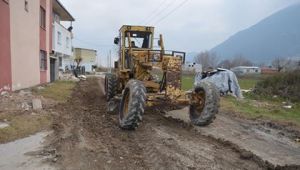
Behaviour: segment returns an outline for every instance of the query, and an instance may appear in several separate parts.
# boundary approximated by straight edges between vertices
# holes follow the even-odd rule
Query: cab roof
[[[154,32],[154,27],[152,26],[140,26],[128,25],[124,25],[120,28],[120,32],[131,31],[137,31],[150,32]]]

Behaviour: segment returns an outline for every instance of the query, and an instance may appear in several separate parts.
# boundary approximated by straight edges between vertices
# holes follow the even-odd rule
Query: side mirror
[[[119,43],[119,38],[117,36],[114,40],[114,44],[118,45]]]
[[[161,46],[161,40],[158,40],[158,46]]]

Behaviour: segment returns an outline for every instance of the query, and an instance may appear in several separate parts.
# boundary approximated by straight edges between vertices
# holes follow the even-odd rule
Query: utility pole
[[[109,72],[109,54],[107,54],[107,72]]]
[[[111,73],[112,72],[111,63],[111,51],[110,49],[109,56],[109,72]]]

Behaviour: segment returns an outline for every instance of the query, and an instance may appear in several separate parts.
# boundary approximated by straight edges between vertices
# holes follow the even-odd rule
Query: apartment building
[[[72,17],[72,16],[59,1],[54,1],[53,6],[53,14],[52,25],[53,29],[52,34],[53,39],[52,44],[52,52],[50,56],[50,70],[51,68],[50,79],[51,81],[56,80],[58,77],[58,71],[63,69],[64,71],[65,67],[65,63],[73,62],[72,58],[73,54],[72,48],[72,42],[73,36],[72,31],[73,27],[72,26],[72,22],[76,20]],[[62,21],[66,26],[66,22],[70,22],[71,23],[69,27],[67,28],[62,25]]]
[[[58,0],[0,0],[0,65],[0,92],[4,90],[17,90],[49,82],[55,80],[58,68],[59,58],[57,54],[66,54],[71,56],[71,52],[66,52],[60,47],[54,43],[60,40],[55,37],[62,39],[68,37],[70,47],[72,39],[71,31],[64,28],[60,23],[60,21],[74,21],[74,18],[70,14]],[[59,29],[63,29],[63,31],[58,31]],[[67,45],[65,45],[65,49],[67,49]],[[63,46],[62,42],[60,45]]]

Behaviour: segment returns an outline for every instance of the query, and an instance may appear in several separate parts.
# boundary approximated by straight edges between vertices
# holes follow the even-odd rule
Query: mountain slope
[[[240,54],[250,59],[255,63],[264,62],[268,62],[272,61],[276,57],[287,57],[300,56],[300,3],[282,10],[272,15],[261,21],[257,24],[253,26],[234,35],[224,42],[212,49],[211,52],[214,52],[223,59],[230,58],[236,55]]]

